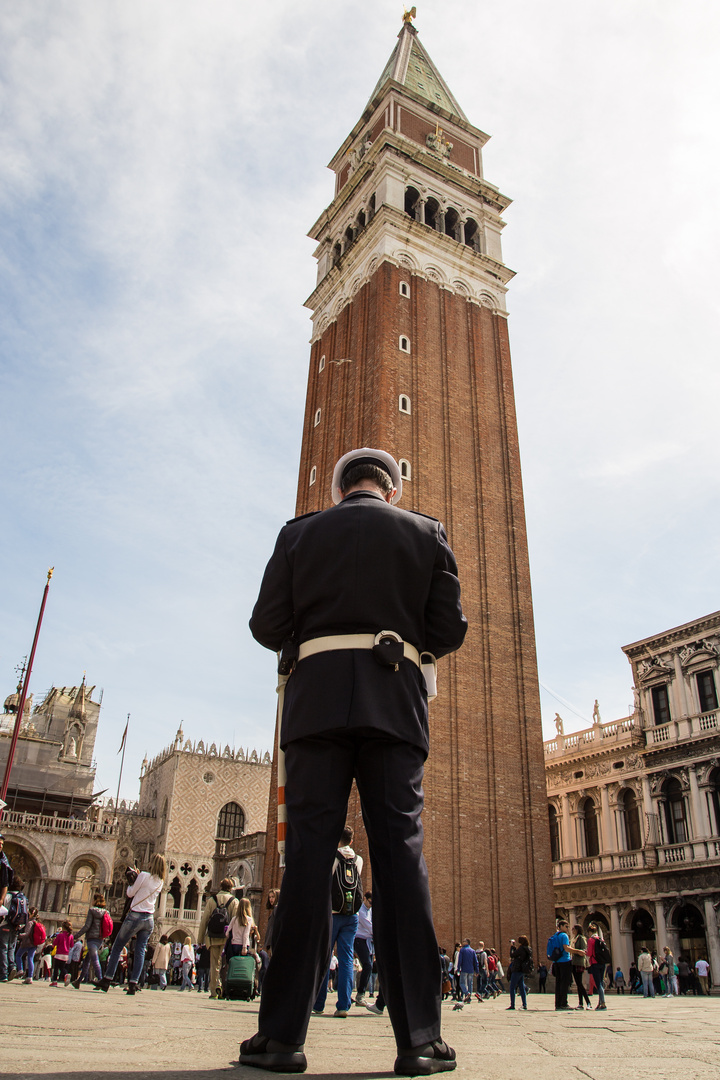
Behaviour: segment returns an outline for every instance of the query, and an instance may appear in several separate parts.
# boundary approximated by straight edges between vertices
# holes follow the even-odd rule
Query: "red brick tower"
[[[313,331],[296,513],[329,507],[333,464],[349,449],[365,445],[386,448],[399,459],[405,477],[402,504],[443,520],[458,561],[469,632],[463,649],[439,664],[439,696],[430,708],[431,750],[426,772],[425,844],[438,938],[449,950],[460,937],[482,938],[507,956],[507,939],[526,932],[537,950],[553,930],[554,915],[546,790],[527,544],[505,304],[506,284],[514,274],[502,262],[500,235],[508,199],[482,177],[481,151],[488,137],[470,124],[419,41],[416,30],[408,21],[363,114],[329,165],[336,175],[335,197],[310,232],[317,241],[318,283],[306,305],[312,310]],[[274,779],[270,803],[265,889],[280,882],[275,836]],[[355,846],[367,856],[362,834]]]

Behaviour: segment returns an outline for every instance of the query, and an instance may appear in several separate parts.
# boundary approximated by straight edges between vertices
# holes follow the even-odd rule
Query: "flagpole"
[[[49,569],[37,623],[32,647],[18,704],[16,719],[7,761],[2,786],[0,790],[0,818],[1,820],[9,784],[9,779],[17,744],[37,645],[49,589],[49,584],[55,567]]]
[[[125,752],[130,714],[127,714],[126,727],[123,735],[122,744],[122,754],[120,770],[117,791],[115,806],[115,811],[117,815],[119,800],[120,788],[124,764]]]

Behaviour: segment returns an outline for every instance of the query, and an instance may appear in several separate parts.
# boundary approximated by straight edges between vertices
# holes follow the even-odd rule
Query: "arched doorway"
[[[672,924],[677,930],[680,941],[680,955],[684,956],[693,968],[696,960],[708,956],[706,935],[703,916],[697,907],[692,904],[685,904],[677,907],[674,912],[671,920]]]
[[[634,953],[636,958],[639,954],[642,947],[646,947],[651,953],[656,947],[656,938],[654,921],[650,913],[643,909],[637,909],[634,914],[631,921],[631,928],[632,932]]]
[[[12,867],[16,877],[24,881],[24,893],[28,900],[30,905],[37,906],[42,884],[42,876],[39,864],[35,858],[26,848],[15,842],[6,840],[3,846],[8,859]]]
[[[97,867],[88,860],[82,860],[74,869],[68,904],[68,913],[69,917],[85,915],[91,904],[97,881]]]

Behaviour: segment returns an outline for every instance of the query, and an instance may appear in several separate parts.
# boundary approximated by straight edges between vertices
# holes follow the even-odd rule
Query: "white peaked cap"
[[[343,474],[351,464],[367,461],[377,465],[384,470],[389,473],[393,487],[397,489],[392,501],[393,505],[400,501],[402,494],[402,480],[399,465],[392,456],[386,451],[365,447],[350,451],[341,457],[335,467],[332,482],[332,499],[335,504],[339,504],[342,498],[340,488],[340,484]]]

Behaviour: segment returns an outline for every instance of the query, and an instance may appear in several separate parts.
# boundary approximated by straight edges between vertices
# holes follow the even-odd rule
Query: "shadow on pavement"
[[[216,1080],[220,1076],[253,1077],[257,1078],[268,1073],[253,1067],[239,1065],[237,1062],[230,1062],[227,1066],[216,1069],[178,1070],[165,1070],[155,1067],[150,1070],[139,1071],[134,1067],[128,1071],[102,1071],[95,1068],[88,1070],[56,1071],[52,1073],[24,1072],[3,1073],[0,1069],[0,1076],[9,1075],[27,1080],[47,1080],[50,1075],[62,1080],[130,1080],[162,1080],[165,1076],[174,1080]],[[311,1066],[304,1075],[313,1080],[340,1080],[350,1077],[360,1080],[383,1080],[394,1075],[393,1070],[369,1072],[362,1071],[323,1073],[313,1072]]]

